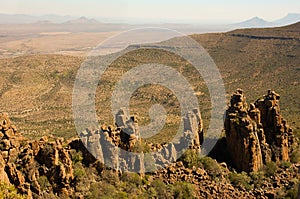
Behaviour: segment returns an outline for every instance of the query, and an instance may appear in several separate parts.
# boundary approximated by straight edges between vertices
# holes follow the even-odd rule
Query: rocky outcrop
[[[273,91],[268,91],[268,94],[261,99],[257,100],[254,104],[247,105],[246,98],[242,90],[238,89],[231,97],[230,105],[226,112],[225,125],[227,148],[231,157],[233,165],[239,170],[250,172],[251,171],[258,171],[266,162],[273,161],[288,161],[290,152],[297,146],[297,143],[291,129],[283,118],[280,112],[279,101],[280,96]]]
[[[237,169],[245,171],[256,171],[260,169],[263,165],[263,161],[262,152],[260,146],[260,142],[258,134],[261,133],[262,130],[253,119],[249,116],[248,111],[248,106],[246,102],[246,98],[240,88],[232,95],[231,99],[230,106],[226,112],[225,126],[226,134],[227,146],[233,162]]]
[[[184,130],[185,134],[190,134],[191,132],[191,135],[193,138],[192,144],[191,144],[190,148],[195,149],[199,151],[201,150],[201,144],[203,143],[204,139],[203,123],[199,109],[193,109],[193,112],[188,112],[184,118],[183,116]]]
[[[266,141],[270,146],[272,150],[272,157],[271,157],[273,161],[289,161],[289,153],[297,147],[297,143],[291,127],[288,125],[286,120],[282,116],[280,111],[280,107],[279,103],[280,95],[273,91],[269,90],[267,94],[263,98],[256,101],[255,106],[259,109],[261,116],[261,122],[265,133]]]
[[[178,143],[169,143],[165,144],[155,143],[157,144],[149,143],[142,143],[138,125],[137,117],[133,116],[128,116],[125,110],[122,109],[118,111],[115,117],[115,127],[111,126],[102,126],[98,129],[95,130],[87,129],[80,134],[83,144],[94,157],[114,169],[125,171],[137,171],[140,173],[145,173],[145,164],[143,146],[147,146],[152,153],[153,151],[153,156],[151,164],[155,165],[155,168],[160,168],[164,165],[167,165],[176,161],[179,156],[177,153],[188,148],[196,150],[200,153],[200,147],[204,138],[202,117],[199,110],[195,109],[191,112],[187,113],[185,117],[183,117],[184,131],[183,135]],[[128,152],[139,152],[139,156],[133,153],[125,153]]]
[[[62,194],[67,196],[71,194],[71,190],[70,185],[73,179],[73,173],[72,162],[69,155],[69,151],[63,147],[63,139],[56,139],[53,141],[49,141],[47,137],[44,137],[39,140],[31,141],[26,140],[16,129],[11,123],[7,115],[2,113],[0,116],[0,130],[1,134],[0,141],[1,150],[0,161],[0,166],[1,180],[12,183],[16,186],[20,193],[28,195],[28,198],[41,196],[43,193],[43,189],[40,183],[40,179],[43,178],[49,182],[52,186],[53,192],[58,194]]]

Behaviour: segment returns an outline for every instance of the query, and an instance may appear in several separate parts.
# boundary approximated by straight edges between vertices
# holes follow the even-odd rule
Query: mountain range
[[[61,24],[95,24],[100,23],[97,21],[102,19],[100,18],[88,18],[83,16],[81,17],[71,16],[67,15],[63,16],[59,15],[48,15],[36,16],[21,14],[0,14],[0,24],[19,24],[38,23],[43,22]],[[300,21],[300,13],[290,13],[283,18],[270,22],[258,17],[255,17],[245,21],[235,24],[231,24],[231,27],[236,28],[250,28],[271,27],[289,25]]]
[[[300,21],[300,14],[296,13],[291,13],[280,19],[273,21],[270,22],[258,17],[254,17],[248,20],[238,23],[232,25],[233,27],[244,28],[257,28],[270,27],[283,26],[292,24]]]

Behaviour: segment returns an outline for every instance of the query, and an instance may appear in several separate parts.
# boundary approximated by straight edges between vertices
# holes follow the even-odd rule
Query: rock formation
[[[293,132],[290,126],[288,125],[286,120],[282,116],[280,111],[280,107],[279,103],[280,95],[273,91],[269,90],[267,94],[263,98],[256,101],[255,105],[259,110],[261,114],[261,122],[264,130],[267,143],[269,144],[272,150],[272,157],[271,157],[273,161],[288,161],[290,152],[297,146],[296,138],[294,137]]]
[[[250,172],[251,171],[258,171],[266,163],[270,161],[289,161],[289,152],[295,148],[297,143],[290,127],[288,126],[286,121],[281,116],[279,104],[279,95],[272,91],[268,91],[268,94],[262,99],[257,100],[256,102],[248,107],[243,91],[239,88],[231,97],[230,105],[226,112],[225,125],[227,147],[234,165],[239,170]]]
[[[204,140],[203,123],[199,109],[193,109],[193,112],[191,112],[187,113],[185,117],[183,118],[184,126],[184,132],[187,134],[191,133],[192,138],[193,136],[193,141],[191,146],[189,147],[199,151],[201,150],[200,147]]]
[[[24,138],[11,123],[7,115],[0,112],[0,180],[12,184],[17,188],[19,193],[23,194],[30,198],[83,198],[93,182],[99,183],[99,178],[106,171],[111,175],[122,176],[122,172],[117,172],[113,169],[128,170],[132,168],[141,174],[145,173],[146,167],[154,166],[159,169],[147,178],[147,183],[141,185],[145,189],[149,188],[154,179],[159,179],[166,184],[175,184],[179,182],[188,182],[196,186],[197,197],[206,198],[211,196],[215,198],[224,197],[231,197],[266,198],[270,195],[275,196],[277,192],[273,190],[273,184],[278,191],[280,187],[294,185],[291,180],[296,178],[295,165],[292,165],[293,170],[288,169],[281,171],[280,175],[275,175],[272,183],[266,180],[261,189],[250,192],[244,189],[236,189],[224,176],[229,175],[229,171],[225,163],[221,163],[219,180],[215,181],[212,173],[216,168],[204,168],[201,164],[188,168],[181,162],[177,162],[179,148],[183,146],[199,152],[203,137],[203,125],[198,109],[186,114],[183,119],[184,125],[184,133],[179,143],[159,144],[141,142],[136,117],[127,117],[125,112],[120,111],[116,117],[116,127],[110,126],[102,126],[97,130],[87,129],[81,133],[81,138],[76,138],[65,142],[63,138],[45,137],[32,141]],[[227,111],[225,123],[227,146],[232,156],[233,162],[238,169],[248,171],[256,171],[265,163],[271,160],[286,160],[293,147],[296,147],[296,139],[287,123],[282,117],[279,110],[278,94],[271,92],[255,103],[248,106],[242,90],[238,90],[232,97],[231,104]],[[138,144],[143,144],[147,146],[150,152],[154,152],[154,160],[148,158],[147,153],[143,153]],[[124,151],[139,152],[139,155],[131,155],[125,159],[121,156]],[[81,181],[77,174],[81,172],[86,176]],[[81,157],[76,163],[76,157],[79,153]],[[104,167],[111,164],[112,170]],[[165,164],[164,168],[158,167]],[[288,148],[284,149],[287,143]],[[86,182],[91,177],[90,181]]]
[[[262,154],[260,146],[260,141],[258,135],[260,130],[256,123],[248,114],[248,106],[246,102],[246,98],[243,93],[242,89],[238,89],[232,96],[230,103],[230,106],[226,112],[225,127],[228,150],[231,156],[233,163],[239,170],[248,171],[256,171],[263,166],[263,161]]]
[[[50,142],[47,137],[45,137],[35,141],[28,141],[21,135],[11,123],[7,115],[2,113],[0,116],[0,144],[1,148],[0,161],[1,165],[0,166],[1,180],[12,183],[16,186],[20,193],[28,195],[30,198],[40,196],[42,192],[39,180],[42,176],[53,185],[53,192],[66,195],[70,195],[70,184],[74,178],[73,175],[72,162],[68,153],[68,150],[62,147],[63,139],[58,139]]]

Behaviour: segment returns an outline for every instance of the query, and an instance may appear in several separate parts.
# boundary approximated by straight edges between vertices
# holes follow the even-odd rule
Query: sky
[[[232,22],[242,21],[257,16],[269,21],[275,20],[283,17],[289,13],[300,13],[300,0],[0,0],[0,13],[15,14],[44,15],[51,14],[109,18],[162,21],[189,21],[205,23]]]

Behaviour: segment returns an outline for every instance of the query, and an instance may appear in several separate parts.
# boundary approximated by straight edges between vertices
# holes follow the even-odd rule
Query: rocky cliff
[[[239,88],[232,96],[231,102],[226,114],[225,124],[227,149],[230,153],[234,165],[238,170],[249,171],[257,171],[271,160],[279,162],[275,170],[261,172],[252,172],[249,176],[245,173],[232,172],[225,162],[220,164],[208,157],[200,159],[199,154],[204,137],[202,119],[198,110],[187,113],[183,119],[184,131],[181,142],[187,144],[188,151],[178,160],[178,149],[183,145],[179,143],[166,144],[152,143],[146,143],[141,140],[136,117],[130,117],[121,109],[116,116],[116,126],[103,126],[98,129],[87,129],[80,134],[81,138],[76,138],[66,141],[62,138],[44,137],[37,140],[28,140],[19,133],[6,114],[0,113],[0,182],[14,185],[20,194],[24,195],[28,198],[101,198],[105,193],[111,197],[120,197],[116,193],[125,195],[129,198],[133,193],[142,197],[167,198],[184,192],[190,196],[195,196],[201,198],[227,198],[231,197],[236,198],[242,197],[253,198],[272,198],[286,190],[294,190],[299,178],[297,164],[281,164],[282,161],[287,162],[290,154],[297,146],[297,140],[294,136],[293,132],[281,115],[279,104],[279,95],[274,92],[269,91],[267,95],[252,104],[248,105],[243,91]],[[142,155],[122,160],[120,149],[131,152],[138,152]],[[128,172],[132,167],[141,174],[137,178]],[[156,166],[156,171],[145,174],[147,166]],[[153,160],[146,156],[146,152],[156,153]],[[112,165],[112,169],[107,168],[103,163],[107,165]],[[164,168],[158,167],[165,164]],[[122,172],[115,170],[120,168]],[[284,193],[285,197],[290,193]]]
[[[269,90],[267,94],[263,98],[259,99],[254,103],[248,105],[243,90],[239,89],[231,97],[230,105],[226,112],[225,125],[227,148],[233,162],[233,165],[239,170],[250,172],[251,171],[257,171],[262,168],[265,163],[272,161],[278,162],[281,161],[289,161],[289,156],[293,150],[297,147],[297,142],[295,137],[291,128],[283,118],[280,111],[279,101],[280,97],[279,94]]]

